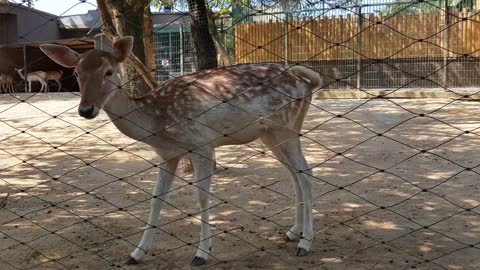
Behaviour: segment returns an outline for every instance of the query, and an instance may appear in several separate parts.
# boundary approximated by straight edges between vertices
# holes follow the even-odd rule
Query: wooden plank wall
[[[391,17],[370,14],[364,16],[362,26],[359,27],[358,18],[353,16],[341,16],[333,18],[313,18],[295,19],[287,24],[283,21],[255,22],[235,25],[235,50],[237,63],[245,63],[295,61],[340,60],[364,58],[362,59],[393,59],[404,58],[456,56],[460,54],[469,54],[480,57],[480,20],[479,11],[465,11],[453,12],[450,16],[450,26],[446,28],[444,14],[425,13],[398,15]],[[285,55],[285,33],[288,26],[288,55]]]

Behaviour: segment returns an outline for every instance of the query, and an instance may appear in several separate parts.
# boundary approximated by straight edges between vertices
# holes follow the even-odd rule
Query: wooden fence
[[[300,61],[336,60],[359,59],[382,59],[389,58],[393,59],[427,57],[454,57],[464,54],[470,54],[474,56],[480,56],[480,23],[479,11],[464,11],[458,12],[450,12],[447,25],[444,13],[422,13],[397,15],[390,17],[383,15],[365,15],[361,20],[356,16],[347,16],[343,17],[294,20],[288,22],[280,21],[258,22],[239,24],[235,26],[235,50],[237,63]]]

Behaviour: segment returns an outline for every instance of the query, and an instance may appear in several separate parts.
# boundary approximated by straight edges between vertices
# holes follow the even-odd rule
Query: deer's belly
[[[239,130],[234,130],[236,131],[230,130],[226,131],[223,136],[215,140],[211,145],[215,147],[226,145],[230,145],[245,144],[253,141],[259,138],[264,134],[267,129],[266,125],[258,123],[255,123],[250,125]]]

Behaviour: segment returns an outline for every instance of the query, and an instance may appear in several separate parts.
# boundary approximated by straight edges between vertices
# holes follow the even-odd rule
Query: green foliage
[[[163,8],[169,7],[176,11],[181,11],[186,10],[188,5],[186,0],[153,0],[151,4],[155,9],[160,10]],[[235,0],[206,0],[207,4],[207,7],[213,11],[217,11],[221,14],[225,14],[229,13],[235,3]]]
[[[38,0],[22,0],[22,2],[21,0],[22,4],[27,4],[28,7],[32,7],[34,6],[34,2]]]

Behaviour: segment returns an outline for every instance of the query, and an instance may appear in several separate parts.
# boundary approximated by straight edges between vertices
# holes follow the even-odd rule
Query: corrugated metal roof
[[[102,24],[102,21],[97,10],[89,10],[87,14],[72,15],[60,17],[58,19],[59,29],[85,29],[100,28]]]

